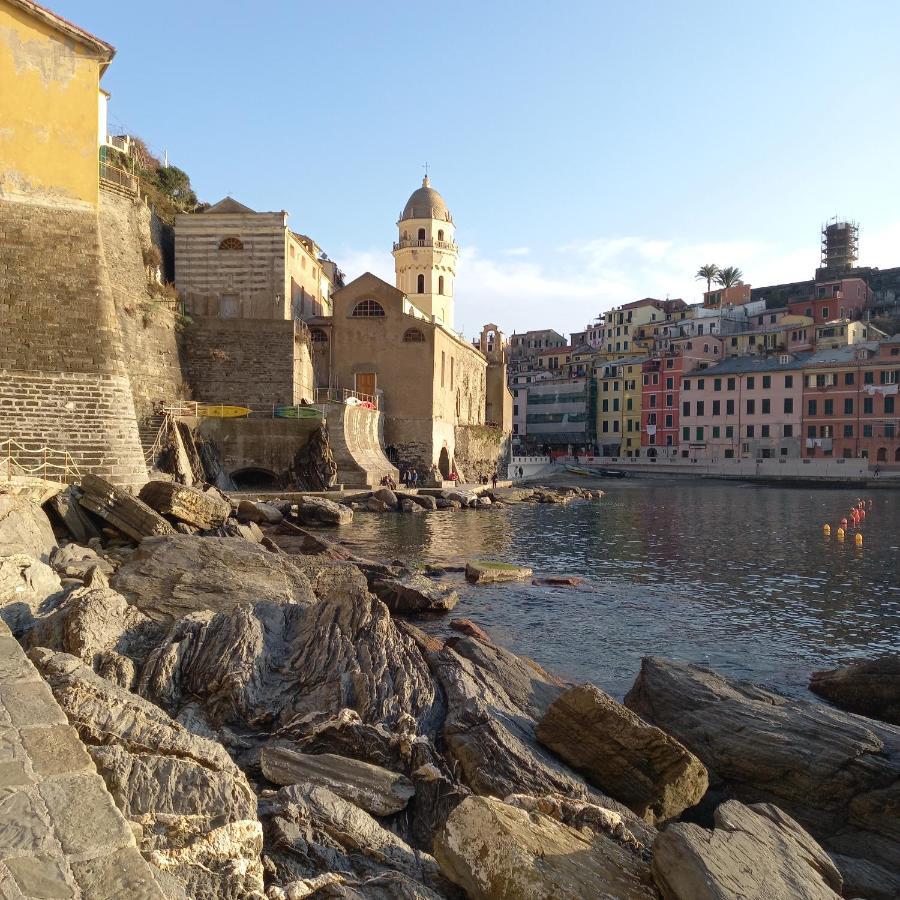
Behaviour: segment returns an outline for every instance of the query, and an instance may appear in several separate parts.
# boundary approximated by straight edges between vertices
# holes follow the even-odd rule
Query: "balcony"
[[[393,243],[393,251],[408,248],[430,248],[454,252],[458,252],[458,245],[454,242],[438,240],[403,240]]]
[[[138,181],[136,176],[118,167],[111,165],[104,160],[100,160],[99,167],[99,178],[102,185],[112,189],[136,196],[138,192]]]

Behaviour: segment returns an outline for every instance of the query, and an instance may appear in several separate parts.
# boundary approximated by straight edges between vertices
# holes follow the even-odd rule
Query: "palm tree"
[[[695,276],[695,280],[707,280],[707,292],[711,291],[711,284],[713,279],[716,279],[720,272],[719,267],[715,264],[705,264],[699,268]]]
[[[716,277],[717,283],[723,287],[726,288],[743,283],[743,273],[738,267],[730,266],[720,270]]]

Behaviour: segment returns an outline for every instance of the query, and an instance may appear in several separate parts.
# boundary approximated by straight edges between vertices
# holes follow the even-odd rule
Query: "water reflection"
[[[900,648],[900,591],[898,575],[900,508],[894,491],[873,492],[873,507],[863,524],[864,548],[822,535],[822,523],[836,524],[857,497],[855,492],[694,482],[673,484],[639,481],[604,485],[608,495],[598,503],[579,503],[564,507],[546,505],[413,516],[358,516],[351,533],[354,544],[367,554],[413,562],[460,562],[479,555],[529,564],[538,572],[584,575],[587,583],[579,589],[535,587],[525,584],[473,588],[465,585],[455,615],[468,616],[488,627],[498,640],[572,678],[591,680],[620,697],[631,684],[643,654],[660,654],[705,663],[730,675],[751,678],[791,693],[804,692],[810,671],[858,656]],[[426,630],[442,632],[446,620],[423,623]]]

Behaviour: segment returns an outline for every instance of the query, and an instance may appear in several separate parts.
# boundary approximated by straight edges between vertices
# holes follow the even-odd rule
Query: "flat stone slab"
[[[466,563],[465,576],[469,582],[478,584],[525,580],[532,578],[533,572],[531,568],[501,562],[476,560]]]

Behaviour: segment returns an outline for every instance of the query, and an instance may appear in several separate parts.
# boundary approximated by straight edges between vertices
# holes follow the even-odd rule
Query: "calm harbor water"
[[[414,563],[462,563],[468,558],[491,558],[530,565],[537,574],[573,574],[586,578],[579,588],[534,587],[529,583],[478,587],[461,584],[461,600],[451,616],[417,623],[427,631],[444,634],[449,617],[466,616],[485,626],[499,643],[532,657],[565,677],[592,681],[620,698],[631,686],[643,655],[664,655],[711,666],[726,675],[747,678],[793,695],[804,695],[809,674],[816,669],[900,647],[900,492],[872,491],[873,506],[863,524],[864,547],[823,537],[822,522],[836,523],[859,495],[849,490],[770,487],[719,482],[603,481],[604,499],[565,506],[524,504],[484,511],[444,512],[416,516],[356,515],[350,545],[372,556]]]

